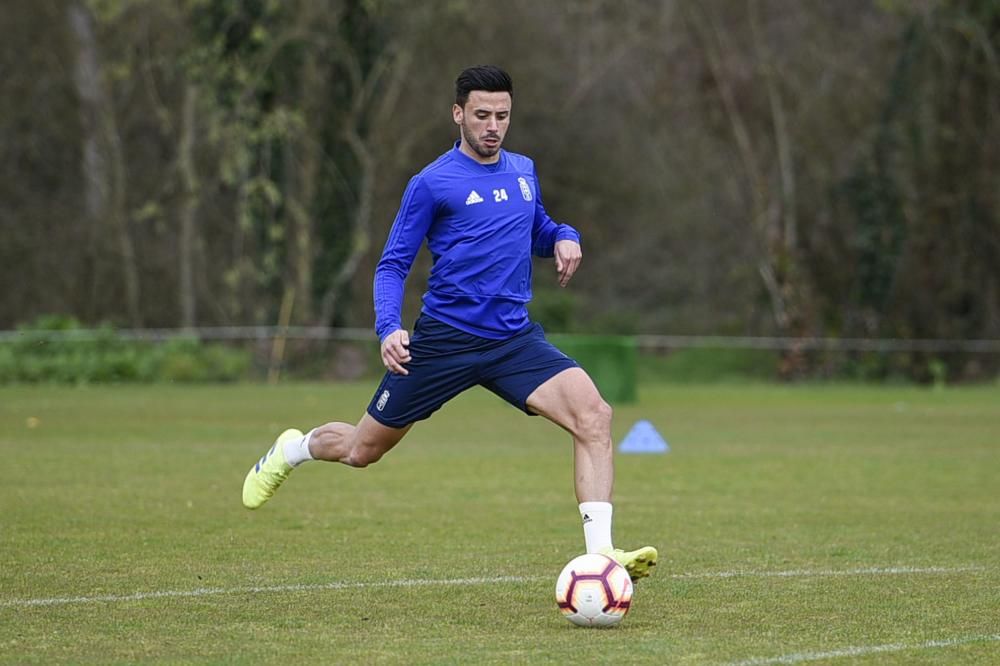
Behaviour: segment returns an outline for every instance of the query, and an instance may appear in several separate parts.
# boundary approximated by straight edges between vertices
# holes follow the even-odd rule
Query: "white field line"
[[[866,646],[857,646],[822,652],[805,652],[795,653],[774,657],[763,657],[733,662],[726,666],[766,666],[784,664],[795,664],[812,661],[829,660],[838,658],[857,657],[883,653],[910,651],[920,651],[939,648],[945,648],[976,643],[1000,642],[1000,633],[991,635],[979,635],[907,644],[900,643]]]
[[[400,587],[439,586],[466,586],[502,583],[520,583],[540,580],[540,577],[500,576],[494,577],[451,579],[409,579],[378,582],[332,582],[328,583],[226,588],[201,588],[185,590],[141,592],[125,595],[105,595],[53,598],[0,600],[0,607],[21,607],[95,603],[103,602],[138,601],[151,599],[221,595],[277,593],[328,590],[394,588]]]
[[[504,583],[523,583],[534,582],[549,579],[543,576],[498,576],[490,577],[443,579],[408,579],[374,582],[338,582],[226,588],[199,588],[188,590],[170,590],[143,592],[121,595],[112,594],[87,596],[0,600],[0,608],[13,608],[136,601],[167,598],[206,597],[204,596],[295,592],[329,590],[437,586],[468,586]],[[952,568],[942,567],[875,567],[841,570],[731,571],[673,574],[671,579],[724,579],[740,577],[778,578],[846,576],[946,574],[981,571],[984,567],[965,566]]]
[[[848,576],[881,575],[926,574],[946,574],[979,571],[984,568],[975,566],[957,567],[872,567],[841,570],[794,570],[778,571],[742,570],[697,573],[675,574],[671,578],[680,579],[696,579],[707,578],[712,579],[746,577],[825,577]]]

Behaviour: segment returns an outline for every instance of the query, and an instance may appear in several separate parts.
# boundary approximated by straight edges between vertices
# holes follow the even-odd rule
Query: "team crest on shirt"
[[[532,201],[532,194],[529,185],[524,177],[519,177],[518,182],[522,196],[525,201]]]

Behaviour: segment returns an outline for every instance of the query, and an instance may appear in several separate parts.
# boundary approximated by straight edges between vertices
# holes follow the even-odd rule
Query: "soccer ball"
[[[629,610],[633,593],[633,584],[627,571],[614,560],[604,555],[591,553],[576,557],[565,566],[557,579],[556,588],[556,601],[560,610],[569,621],[580,626],[607,627],[619,624]]]

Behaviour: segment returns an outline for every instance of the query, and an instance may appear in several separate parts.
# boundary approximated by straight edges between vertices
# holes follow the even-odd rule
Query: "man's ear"
[[[456,125],[461,125],[463,121],[464,117],[464,112],[463,108],[457,104],[453,104],[453,120]]]

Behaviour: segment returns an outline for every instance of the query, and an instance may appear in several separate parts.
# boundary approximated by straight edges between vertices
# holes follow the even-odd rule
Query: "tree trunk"
[[[305,127],[295,140],[288,142],[285,153],[286,166],[290,181],[288,191],[288,271],[298,303],[292,319],[296,322],[311,323],[314,311],[313,284],[314,258],[314,235],[315,223],[313,217],[323,156],[321,139],[324,116],[329,111],[325,107],[328,92],[323,70],[317,61],[319,46],[311,43],[303,55],[300,83],[296,101],[303,115]],[[319,22],[316,12],[320,9],[316,3],[305,3],[300,16],[300,31],[305,32]]]
[[[751,33],[754,50],[760,63],[772,117],[781,195],[781,205],[779,211],[780,222],[776,226],[775,233],[781,237],[780,243],[790,263],[798,247],[796,188],[795,173],[792,155],[792,150],[784,104],[777,86],[775,64],[766,39],[760,34],[759,19],[759,8],[756,0],[750,0],[748,4]]]
[[[183,101],[177,162],[181,185],[181,194],[178,249],[179,269],[179,300],[181,312],[181,323],[184,328],[194,328],[197,323],[197,302],[194,281],[195,255],[197,249],[196,236],[196,215],[199,202],[198,193],[198,183],[194,155],[194,143],[196,132],[196,109],[198,89],[195,84],[189,83],[185,86]]]
[[[351,238],[348,255],[323,295],[318,321],[322,325],[329,325],[336,311],[337,299],[341,288],[353,278],[363,258],[371,246],[371,223],[374,207],[375,188],[378,163],[377,137],[362,131],[363,122],[372,115],[371,127],[383,127],[398,106],[401,90],[411,62],[410,52],[402,48],[391,51],[388,46],[379,56],[365,77],[356,58],[349,58],[347,63],[353,88],[352,110],[348,115],[343,135],[358,163],[360,175],[358,179],[357,204],[351,227]]]
[[[376,170],[376,161],[369,148],[353,127],[345,135],[359,162],[358,204],[353,217],[350,243],[348,255],[341,264],[340,268],[323,296],[318,323],[322,325],[330,325],[336,310],[337,300],[340,290],[353,276],[357,270],[361,260],[371,245],[371,220],[373,207]]]
[[[85,201],[88,216],[97,229],[106,221],[111,236],[116,241],[125,295],[125,307],[129,323],[136,328],[142,325],[140,307],[140,288],[134,245],[129,232],[126,205],[126,171],[124,154],[112,104],[102,76],[95,34],[93,17],[82,3],[74,3],[68,6],[68,21],[77,43],[77,61],[74,73],[74,82],[79,96],[83,123],[83,167],[86,186]]]
[[[751,202],[750,223],[751,235],[758,252],[757,267],[770,301],[779,334],[788,334],[790,326],[787,298],[783,277],[778,268],[782,263],[776,253],[781,251],[780,243],[775,243],[769,224],[771,206],[765,173],[751,138],[751,132],[736,100],[722,60],[722,54],[732,48],[726,41],[725,32],[710,12],[703,16],[696,8],[690,12],[691,20],[703,43],[707,62],[719,92],[744,169]]]

